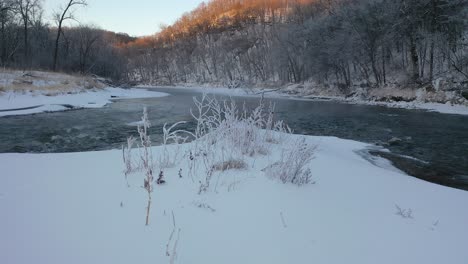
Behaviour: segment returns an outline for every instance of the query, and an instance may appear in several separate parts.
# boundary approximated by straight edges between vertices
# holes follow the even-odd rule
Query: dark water
[[[333,136],[370,143],[383,144],[395,137],[402,139],[397,145],[385,146],[391,150],[392,154],[375,153],[391,160],[397,167],[413,176],[452,187],[468,190],[468,116],[442,114],[416,110],[393,109],[385,107],[354,105],[322,101],[303,101],[280,99],[275,99],[277,118],[285,120],[294,131],[299,134]],[[161,139],[161,133],[163,124],[185,120],[190,121],[189,108],[193,106],[192,97],[200,94],[191,91],[164,89],[156,90],[171,93],[170,97],[142,99],[121,100],[100,109],[91,109],[0,118],[0,152],[69,152],[101,150],[120,148],[129,135],[136,135],[136,125],[128,125],[140,119],[143,106],[147,106],[152,124],[153,142],[158,143]],[[236,101],[252,106],[258,103],[258,98],[235,97]],[[184,126],[189,129],[195,127],[192,121]],[[401,155],[413,157],[424,162],[406,158]]]

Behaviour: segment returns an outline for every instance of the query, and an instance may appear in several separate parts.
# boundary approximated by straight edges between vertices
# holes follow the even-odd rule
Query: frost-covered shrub
[[[242,160],[236,160],[234,159],[226,161],[217,163],[213,165],[213,169],[216,171],[237,170],[244,169],[245,169],[249,166]]]
[[[184,121],[176,123],[169,127],[167,127],[167,124],[164,124],[163,129],[163,150],[159,157],[159,166],[161,169],[168,168],[172,168],[177,161],[180,153],[178,146],[175,151],[171,153],[168,149],[168,145],[171,143],[177,145],[185,143],[188,139],[190,135],[191,136],[195,137],[194,134],[185,130],[177,129],[177,126],[188,123]],[[181,135],[186,135],[184,136]]]
[[[272,142],[278,144],[282,142],[286,133],[292,133],[291,129],[282,121],[275,121],[274,117],[275,105],[271,103],[267,107],[262,97],[258,106],[249,112],[245,105],[240,109],[233,100],[219,101],[204,94],[201,98],[194,98],[195,110],[191,110],[191,114],[198,124],[193,136],[197,139],[191,152],[189,172],[190,176],[197,166],[197,164],[203,164],[207,176],[200,183],[200,194],[209,188],[214,171],[225,170],[225,165],[236,160],[244,160],[245,156],[253,157],[259,155],[269,155]],[[297,166],[299,169],[290,181],[300,185],[306,183],[310,182],[310,171],[304,170],[300,170],[301,166]],[[200,156],[195,153],[204,153]],[[289,154],[284,154],[285,158]]]
[[[143,111],[143,114],[141,122],[138,126],[138,132],[140,141],[138,145],[139,157],[140,166],[134,166],[135,162],[132,156],[132,148],[136,141],[136,139],[132,137],[127,138],[127,146],[123,148],[123,159],[125,166],[124,172],[126,177],[131,173],[138,171],[143,170],[145,175],[143,183],[143,187],[146,191],[148,196],[146,218],[146,225],[149,225],[149,219],[152,197],[154,179],[153,174],[154,169],[153,156],[151,149],[151,139],[148,131],[151,126],[148,116],[147,108],[145,107]]]
[[[188,170],[187,174],[192,181],[200,183],[199,193],[206,192],[210,187],[212,178],[217,172],[233,169],[244,169],[248,167],[246,160],[252,156],[254,164],[258,155],[268,155],[273,144],[285,143],[289,145],[283,152],[281,160],[272,166],[274,175],[283,181],[301,185],[311,182],[311,172],[305,167],[312,157],[313,149],[305,144],[305,140],[294,142],[283,142],[285,133],[292,133],[291,129],[282,121],[274,120],[275,104],[266,106],[262,97],[258,106],[249,112],[245,105],[240,109],[233,100],[218,101],[215,97],[210,97],[205,94],[200,98],[194,98],[195,109],[189,110],[196,123],[195,131],[190,132],[176,127],[187,122],[179,122],[169,126],[165,124],[163,128],[163,144],[161,149],[155,157],[156,163],[153,163],[153,155],[151,151],[151,140],[148,134],[148,130],[150,126],[147,110],[144,110],[141,124],[138,128],[141,144],[139,148],[140,164],[137,169],[145,171],[144,187],[148,193],[147,218],[149,213],[154,182],[158,184],[164,183],[164,169],[173,167],[186,156],[188,163]],[[122,150],[127,174],[135,170],[131,157],[131,149],[134,139],[128,138],[127,147]],[[184,153],[180,153],[180,147],[167,147],[172,143],[177,145],[186,142],[189,138],[194,138],[190,149]],[[155,177],[154,171],[159,171],[159,177]],[[181,170],[178,175],[181,177]]]
[[[127,146],[123,146],[122,150],[123,152],[123,161],[125,165],[125,169],[124,172],[125,176],[129,175],[131,173],[136,169],[134,163],[132,155],[132,149],[134,145],[136,140],[135,138],[131,136],[132,137],[127,138]]]
[[[197,123],[197,127],[194,134],[196,138],[204,140],[211,147],[220,142],[223,144],[228,144],[232,150],[238,152],[237,155],[243,155],[254,156],[258,154],[266,156],[269,152],[266,142],[278,142],[280,139],[273,137],[279,133],[271,133],[274,131],[290,133],[292,131],[282,122],[275,122],[273,117],[274,113],[274,105],[272,104],[267,108],[262,99],[257,107],[249,112],[244,105],[242,111],[233,100],[220,102],[213,98],[203,95],[201,99],[194,98],[194,102],[196,107],[196,111],[191,110],[191,113]]]
[[[198,139],[196,145],[204,154],[202,158],[206,173],[205,181],[200,181],[200,193],[205,192],[209,187],[214,171],[224,171],[232,161],[241,160],[246,156],[266,155],[270,153],[270,143],[282,143],[285,135],[293,132],[283,121],[274,121],[274,103],[266,107],[262,99],[257,107],[251,111],[246,110],[245,104],[241,112],[233,100],[220,103],[214,98],[210,98],[205,95],[200,99],[194,99],[197,111],[191,112],[197,123],[196,135]],[[311,183],[312,179],[311,171],[306,167],[313,157],[315,146],[309,146],[305,141],[305,137],[291,142],[284,142],[289,145],[283,150],[281,160],[271,166],[269,174],[285,183],[289,182],[294,184],[301,185]],[[219,154],[211,150],[221,150]],[[190,153],[198,153],[198,149]]]
[[[313,158],[313,155],[316,147],[308,144],[304,138],[300,138],[295,140],[284,149],[283,149],[280,160],[265,168],[264,171],[270,177],[281,180],[284,183],[292,183],[300,186],[301,185],[312,183],[312,174],[310,170],[307,166]]]
[[[215,100],[209,97],[204,93],[200,99],[196,97],[193,98],[194,103],[196,108],[196,110],[190,109],[190,113],[197,123],[197,126],[194,133],[197,140],[213,130],[217,126],[221,119],[220,114],[221,116],[221,111],[220,106]]]
[[[148,199],[146,219],[146,225],[149,225],[149,219],[152,197],[154,176],[153,178],[153,157],[151,149],[151,139],[149,135],[148,130],[150,128],[151,124],[149,120],[148,115],[147,109],[145,106],[143,113],[141,125],[138,126],[138,132],[140,137],[141,145],[140,153],[140,157],[145,174],[144,184],[143,186],[146,191],[148,195]]]

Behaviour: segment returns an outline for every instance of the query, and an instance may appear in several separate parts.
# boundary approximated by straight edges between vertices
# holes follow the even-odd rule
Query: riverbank
[[[203,86],[191,85],[167,86],[152,86],[142,85],[137,87],[147,88],[156,87],[164,88],[187,89],[203,93],[218,94],[232,96],[238,96],[259,97],[264,96],[268,98],[284,98],[298,100],[321,100],[334,101],[354,104],[373,105],[404,109],[417,109],[448,114],[468,115],[468,101],[462,99],[460,104],[448,102],[446,103],[426,102],[427,95],[420,93],[417,99],[410,101],[394,101],[391,99],[381,99],[389,97],[387,93],[384,97],[375,97],[372,99],[367,99],[363,96],[359,94],[355,94],[352,96],[344,96],[337,94],[331,95],[327,92],[317,93],[306,91],[302,88],[297,88],[297,85],[288,87],[278,88],[236,88],[216,87],[208,85]]]
[[[410,177],[390,167],[385,160],[372,164],[358,154],[370,146],[366,144],[330,137],[301,136],[285,134],[273,134],[273,140],[265,144],[264,154],[236,156],[241,159],[243,165],[235,169],[219,166],[211,173],[211,184],[201,193],[201,188],[207,176],[204,163],[211,164],[229,160],[231,149],[222,149],[223,144],[215,144],[210,153],[202,154],[203,142],[152,148],[158,174],[160,169],[164,171],[165,185],[155,185],[149,226],[145,227],[146,193],[143,187],[144,171],[137,171],[125,177],[123,173],[122,150],[61,154],[0,154],[2,173],[0,180],[0,210],[5,217],[0,218],[0,262],[16,264],[31,263],[142,263],[301,263],[311,261],[315,263],[392,263],[441,263],[464,264],[468,254],[463,248],[468,242],[468,215],[464,209],[468,200],[468,192],[432,184]],[[311,182],[300,186],[274,178],[274,171],[267,169],[282,159],[284,153],[299,140],[311,147],[313,158],[304,164],[311,174]],[[159,162],[167,155],[174,163],[164,169]]]
[[[138,89],[130,89],[112,88],[95,89],[81,91],[77,91],[73,93],[67,93],[50,96],[41,91],[37,91],[21,93],[11,91],[0,94],[0,117],[4,116],[21,115],[49,112],[63,111],[75,109],[88,108],[101,108],[115,100],[123,99],[138,98],[163,97],[168,95],[164,93],[155,92]]]
[[[138,89],[125,89],[108,87],[103,80],[96,77],[67,75],[62,73],[38,72],[5,71],[0,73],[0,116],[24,115],[37,113],[61,111],[84,108],[99,108],[111,103],[112,100],[131,98],[142,98],[166,96],[166,94]]]
[[[400,102],[390,101],[386,102],[372,101],[353,98],[337,98],[338,101],[355,104],[373,105],[382,106],[393,108],[423,110],[445,114],[468,115],[468,106],[464,105],[447,103],[444,104],[440,103],[434,103],[417,101],[407,102]]]

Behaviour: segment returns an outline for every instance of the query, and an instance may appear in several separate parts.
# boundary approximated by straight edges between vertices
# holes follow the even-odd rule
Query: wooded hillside
[[[468,51],[467,28],[468,6],[466,0],[340,0],[273,0],[269,1],[251,0],[212,0],[180,18],[174,25],[164,27],[160,33],[150,37],[139,39],[126,45],[129,67],[134,70],[131,77],[146,83],[167,84],[191,82],[202,83],[214,83],[232,86],[259,84],[279,84],[313,82],[319,85],[334,86],[345,94],[351,86],[379,87],[391,84],[406,86],[417,86],[430,83],[437,78],[448,78],[456,80],[458,86],[466,85],[468,77]]]
[[[152,36],[135,38],[122,34],[105,31],[90,25],[83,25],[75,27],[59,27],[45,23],[43,17],[42,0],[0,0],[1,20],[0,58],[2,67],[21,69],[55,69],[60,71],[93,74],[133,83],[162,84],[201,83],[233,87],[246,86],[278,86],[307,83],[320,89],[328,89],[340,94],[347,94],[359,88],[398,87],[421,87],[444,83],[446,88],[459,91],[468,88],[468,0],[216,0],[212,0],[187,13],[172,25],[162,27],[161,31]],[[67,0],[71,3],[82,4],[86,1]]]

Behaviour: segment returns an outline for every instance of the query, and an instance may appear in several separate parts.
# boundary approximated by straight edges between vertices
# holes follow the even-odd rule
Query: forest
[[[265,87],[307,83],[322,87],[331,87],[341,94],[348,94],[352,87],[378,88],[387,86],[408,87],[420,87],[430,85],[436,80],[445,80],[451,83],[450,89],[462,90],[468,88],[468,0],[460,0],[235,0],[212,0],[185,14],[172,25],[162,26],[160,31],[151,36],[136,38],[99,29],[88,24],[60,29],[60,41],[56,41],[57,27],[44,22],[41,0],[1,0],[1,62],[4,67],[50,69],[87,74],[94,74],[126,82],[163,85],[185,84],[189,83],[217,85],[231,87],[260,86]],[[54,42],[57,42],[57,60],[53,57]]]
[[[44,0],[0,0],[1,37],[0,42],[0,65],[5,68],[24,70],[51,70],[72,73],[78,73],[86,75],[93,74],[118,80],[127,74],[126,59],[119,48],[120,43],[130,42],[136,39],[122,33],[116,33],[103,30],[92,24],[75,23],[73,27],[61,26],[66,20],[76,20],[73,14],[73,10],[88,3],[82,0],[72,0],[62,1],[66,5],[54,14],[53,24],[47,21],[44,8]]]
[[[393,83],[410,86],[426,84],[440,77],[457,76],[466,83],[468,77],[467,0],[409,0],[389,1],[385,0],[297,1],[226,1],[214,0],[183,16],[174,25],[163,28],[159,34],[127,44],[130,54],[129,63],[139,81],[170,84],[179,82],[214,83],[231,86],[258,84],[263,85],[280,85],[291,83],[315,82],[319,85],[332,85],[345,93],[353,85],[379,87]]]

